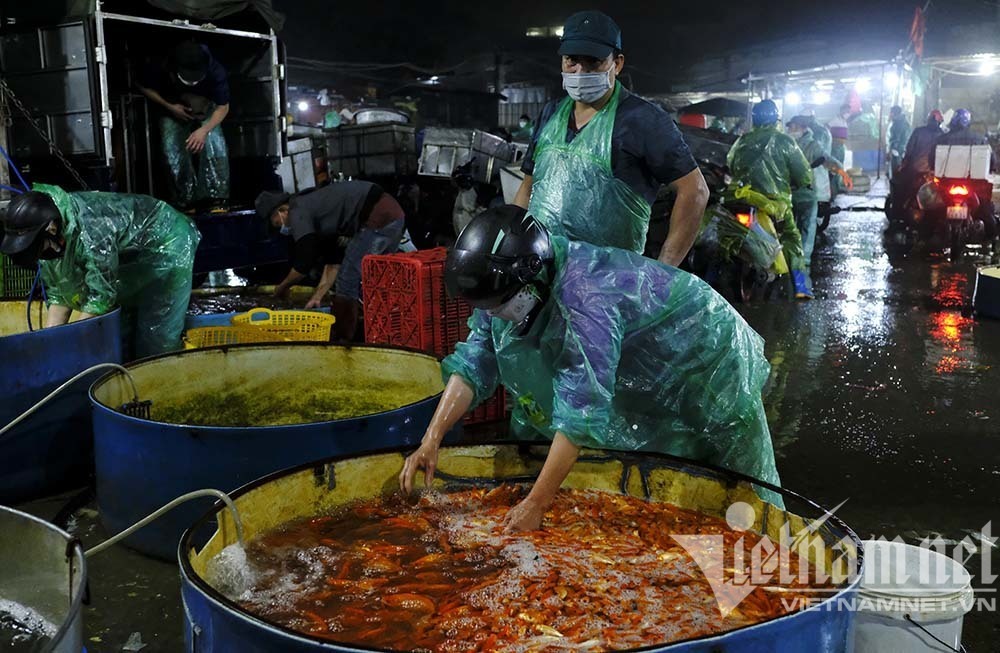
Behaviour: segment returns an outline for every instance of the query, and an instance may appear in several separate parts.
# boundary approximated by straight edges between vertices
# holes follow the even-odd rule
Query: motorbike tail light
[[[956,185],[948,188],[948,194],[952,196],[968,196],[970,191],[968,187],[963,185]]]
[[[750,213],[737,213],[735,217],[739,224],[746,228],[750,228],[753,223],[753,215]]]

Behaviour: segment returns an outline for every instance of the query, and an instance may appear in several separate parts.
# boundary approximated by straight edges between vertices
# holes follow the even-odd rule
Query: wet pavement
[[[976,267],[987,262],[972,256],[956,264],[934,253],[897,251],[883,242],[884,214],[875,212],[853,212],[836,215],[826,233],[819,236],[812,270],[817,299],[809,303],[751,305],[740,310],[766,340],[766,353],[773,367],[765,399],[783,485],[829,507],[848,501],[837,513],[863,538],[901,536],[914,545],[924,537],[949,539],[948,554],[965,538],[979,550],[981,529],[1000,515],[1000,348],[1000,322],[967,317]],[[965,644],[969,651],[995,651],[1000,640],[1000,617],[995,611],[970,613],[965,620]],[[978,578],[982,557],[971,557],[966,567]],[[1000,554],[987,543],[993,570],[1000,569]],[[983,593],[980,598],[995,599],[995,593]],[[850,197],[845,203],[858,203],[862,198]],[[873,199],[861,205],[882,205]]]
[[[1000,322],[971,319],[962,312],[970,300],[975,267],[983,262],[972,257],[954,264],[939,256],[887,250],[883,241],[884,215],[876,212],[852,212],[835,216],[827,232],[819,236],[813,270],[817,299],[807,303],[770,302],[740,307],[750,324],[762,334],[773,370],[765,398],[784,486],[831,507],[848,500],[837,513],[863,537],[900,535],[911,542],[935,536],[980,547],[979,533],[1000,511]],[[89,561],[91,600],[86,616],[89,653],[120,651],[132,632],[139,631],[148,651],[184,651],[177,567],[116,547]],[[970,613],[965,620],[965,645],[970,652],[995,650],[1000,637],[1000,619],[996,612]],[[91,509],[76,512],[70,528],[90,547],[104,537]],[[28,509],[46,518],[53,517],[69,496],[33,503]],[[978,577],[983,558],[973,554],[966,566]],[[882,200],[850,197],[848,203],[880,205]],[[1000,556],[994,546],[989,557],[994,570],[1000,568]]]

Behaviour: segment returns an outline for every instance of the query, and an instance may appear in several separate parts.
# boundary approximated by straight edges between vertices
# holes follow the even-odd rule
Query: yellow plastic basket
[[[213,326],[189,329],[184,336],[184,349],[195,349],[223,345],[263,343],[272,342],[285,342],[291,340],[281,334],[245,326]]]
[[[266,308],[254,308],[248,312],[232,317],[233,326],[242,326],[277,334],[288,340],[315,341],[322,341],[329,340],[331,328],[335,321],[333,316],[325,313],[309,311],[287,310],[274,311]]]

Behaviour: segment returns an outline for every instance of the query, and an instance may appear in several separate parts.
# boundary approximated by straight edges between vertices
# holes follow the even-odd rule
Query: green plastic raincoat
[[[161,141],[171,182],[171,195],[178,206],[186,207],[203,200],[226,200],[230,195],[230,175],[228,151],[221,124],[208,132],[203,150],[197,154],[192,154],[186,147],[187,138],[201,125],[195,121],[185,123],[168,116],[161,116],[160,121]]]
[[[42,276],[49,303],[92,314],[105,314],[120,305],[132,324],[135,356],[141,357],[178,349],[191,290],[193,261],[200,235],[191,220],[165,203],[148,196],[98,192],[67,192],[56,186],[37,184],[34,189],[51,196],[62,216],[66,251],[61,258],[41,262]]]
[[[568,96],[541,130],[536,148],[532,191],[528,211],[553,233],[600,246],[616,247],[639,253],[643,253],[652,209],[645,199],[613,175],[611,162],[613,129],[621,92],[621,83],[617,83],[609,101],[570,143],[566,143],[566,132],[575,103]]]
[[[500,382],[514,398],[512,428],[520,438],[553,438],[558,430],[580,447],[667,453],[719,466],[776,484],[779,480],[761,395],[769,371],[762,340],[727,302],[699,278],[637,254],[553,237],[557,258],[550,296],[529,332],[519,337],[510,323],[477,310],[469,321],[471,335],[442,363],[445,379],[456,373],[472,386],[476,404],[491,396]],[[761,490],[761,496],[773,502],[781,500]]]
[[[800,189],[811,188],[813,179],[809,163],[801,150],[793,139],[773,126],[755,128],[738,139],[728,154],[727,161],[735,183],[746,185],[767,196],[785,203],[790,209],[785,215],[772,217],[782,220],[780,238],[790,269],[794,271],[806,271],[806,264],[804,260],[801,235],[790,212],[793,188]]]
[[[829,128],[817,121],[815,116],[811,116],[808,127],[812,133],[813,138],[817,141],[825,153],[830,154],[832,146],[832,134]]]
[[[888,137],[888,148],[890,156],[890,172],[894,172],[899,169],[912,131],[908,122],[904,116],[890,122]]]

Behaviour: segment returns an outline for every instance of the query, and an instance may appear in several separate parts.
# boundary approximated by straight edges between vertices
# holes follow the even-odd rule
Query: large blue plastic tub
[[[49,329],[40,329],[44,316],[36,303],[32,310],[33,332],[28,330],[25,301],[0,301],[0,425],[7,424],[72,376],[98,363],[120,363],[122,359],[120,311]],[[83,379],[5,436],[0,443],[0,503],[9,504],[34,498],[82,483],[92,469],[92,433],[87,388],[103,372],[97,372],[88,379]]]
[[[97,496],[101,518],[108,531],[120,531],[181,494],[208,487],[228,492],[261,476],[294,465],[329,456],[418,443],[430,421],[443,388],[438,359],[422,353],[384,347],[346,347],[315,343],[290,343],[207,348],[143,359],[127,366],[135,378],[141,399],[152,400],[152,421],[130,417],[117,411],[117,407],[130,399],[130,389],[119,372],[97,381],[91,391],[94,413]],[[405,397],[385,411],[343,419],[276,426],[233,427],[193,425],[157,421],[165,408],[198,400],[207,414],[226,407],[224,397],[233,390],[252,398],[287,397],[289,401],[302,401],[327,388],[342,386],[375,392],[391,383],[406,385]],[[208,499],[183,505],[127,539],[125,543],[141,552],[173,560],[181,533],[209,504]]]

